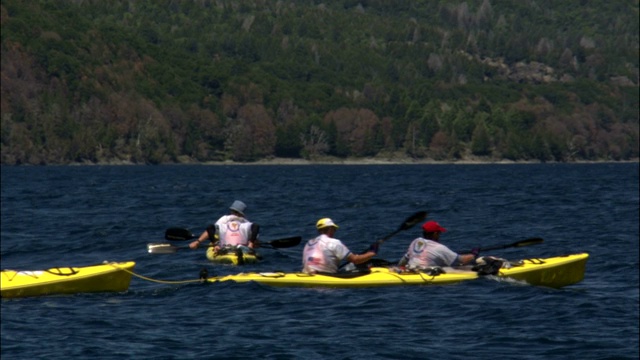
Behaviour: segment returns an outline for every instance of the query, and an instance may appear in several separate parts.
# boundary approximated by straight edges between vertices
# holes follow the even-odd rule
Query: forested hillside
[[[556,161],[637,159],[639,150],[639,1],[459,0],[409,1],[367,0],[356,1],[180,0],[163,1],[101,0],[1,1],[1,164],[61,164],[75,162],[127,162],[152,164],[191,161],[252,161],[273,157],[317,159],[326,156],[346,157],[407,156],[418,159],[452,160],[466,158]]]

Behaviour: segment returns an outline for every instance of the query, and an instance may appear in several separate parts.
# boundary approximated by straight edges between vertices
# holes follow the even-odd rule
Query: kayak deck
[[[103,292],[119,292],[126,291],[129,287],[135,262],[107,262],[100,264],[82,267],[57,267],[44,270],[28,271],[2,270],[0,276],[1,298],[12,298],[38,296],[46,295]]]
[[[246,273],[206,278],[208,282],[218,282],[231,281],[239,283],[254,282],[271,286],[294,287],[324,287],[341,288],[412,285],[443,285],[478,279],[480,275],[473,271],[444,268],[445,273],[437,272],[398,272],[395,268],[373,267],[369,273],[361,274],[348,273],[344,274],[317,274],[274,272]],[[577,283],[583,280],[588,254],[583,253],[542,259],[536,258],[521,260],[511,264],[512,268],[502,268],[496,276],[502,278],[509,278],[526,282],[531,285],[558,288]]]
[[[259,262],[260,256],[255,253],[249,253],[240,251],[239,253],[234,252],[220,253],[216,253],[215,248],[209,247],[206,252],[206,256],[208,260],[214,263],[221,264],[227,264],[236,265],[251,264]]]
[[[257,282],[261,284],[273,286],[302,287],[334,287],[332,288],[368,287],[402,285],[447,284],[476,279],[479,276],[474,272],[469,272],[450,274],[446,277],[434,276],[423,273],[415,273],[399,274],[388,268],[379,268],[373,267],[370,273],[353,277],[338,274],[332,275],[297,273],[270,272],[254,273],[239,273],[241,274],[210,278],[206,281],[215,282],[232,281],[240,283],[251,282]]]

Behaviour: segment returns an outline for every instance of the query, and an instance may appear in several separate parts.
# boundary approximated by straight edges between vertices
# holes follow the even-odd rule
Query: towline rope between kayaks
[[[203,279],[181,280],[161,280],[155,279],[142,275],[136,273],[130,270],[122,268],[117,266],[117,264],[108,264],[113,266],[134,276],[141,279],[156,283],[167,284],[177,284],[198,283],[205,282],[205,280]]]

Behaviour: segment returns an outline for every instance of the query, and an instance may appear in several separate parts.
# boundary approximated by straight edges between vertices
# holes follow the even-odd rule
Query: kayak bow
[[[12,298],[59,294],[66,294],[100,292],[119,292],[126,291],[129,286],[135,262],[107,262],[95,265],[82,267],[57,267],[44,270],[28,271],[2,270],[0,276],[1,298]]]

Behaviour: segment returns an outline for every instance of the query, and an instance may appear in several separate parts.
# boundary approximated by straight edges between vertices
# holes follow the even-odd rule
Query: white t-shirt
[[[235,246],[241,245],[244,246],[248,246],[251,235],[251,227],[252,223],[245,218],[234,215],[224,215],[215,223],[219,238],[219,245],[222,247],[230,245]]]
[[[449,266],[458,265],[459,261],[459,255],[447,247],[438,242],[422,238],[416,238],[410,245],[406,255],[405,255],[408,259],[407,267],[413,269],[419,269],[434,266],[448,267]]]
[[[340,240],[330,237],[325,234],[322,234],[308,241],[303,250],[303,272],[310,273],[320,272],[337,273],[340,263],[348,257],[351,252]]]

